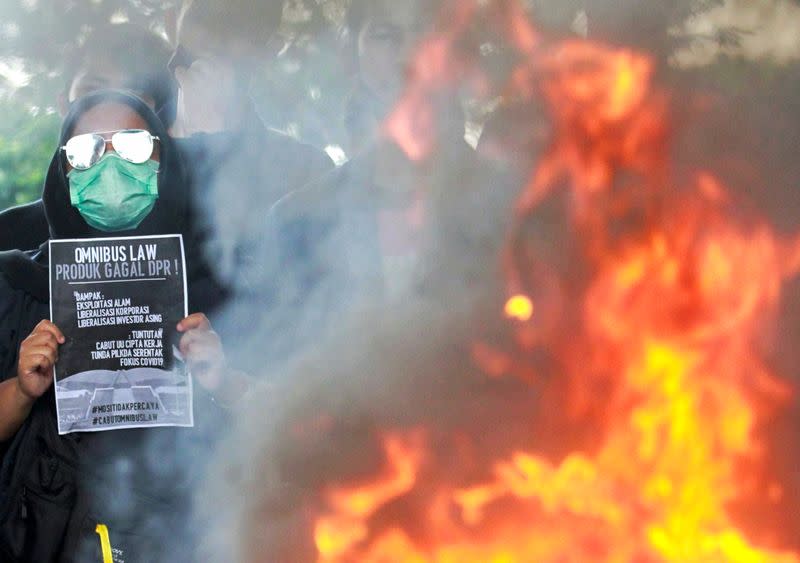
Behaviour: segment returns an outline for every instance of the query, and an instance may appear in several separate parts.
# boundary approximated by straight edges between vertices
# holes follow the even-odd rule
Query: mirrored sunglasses
[[[65,152],[68,163],[75,169],[82,170],[88,169],[97,163],[105,153],[109,139],[103,136],[112,133],[110,140],[113,150],[123,159],[133,163],[140,164],[149,160],[153,153],[154,141],[159,139],[148,131],[137,129],[129,129],[112,132],[101,132],[78,135],[69,139],[61,149]]]

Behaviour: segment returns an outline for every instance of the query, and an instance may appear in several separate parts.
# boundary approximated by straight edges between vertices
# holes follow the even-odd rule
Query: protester
[[[176,83],[166,68],[171,52],[169,44],[159,35],[129,23],[111,24],[94,30],[88,34],[80,48],[67,54],[63,63],[64,89],[57,95],[58,107],[62,116],[66,114],[70,105],[78,98],[95,90],[107,88],[129,90],[135,93],[157,111],[165,125],[169,128],[175,116]],[[35,249],[48,238],[48,227],[41,200],[10,208],[0,213],[0,250]]]
[[[273,203],[290,191],[301,187],[330,170],[334,164],[324,152],[268,128],[261,119],[250,96],[250,83],[268,56],[274,56],[274,38],[280,24],[283,0],[258,1],[242,0],[222,3],[215,0],[184,0],[175,25],[175,50],[170,66],[179,85],[177,117],[173,132],[177,137],[189,137],[183,145],[186,151],[200,215],[206,232],[206,254],[223,282],[238,291],[255,291],[267,281],[260,277],[264,234],[264,219]]]
[[[456,85],[428,100],[436,120],[430,133],[435,140],[433,152],[416,161],[410,158],[394,140],[386,136],[382,125],[403,94],[408,80],[414,80],[412,60],[415,49],[434,29],[439,3],[414,2],[402,4],[388,1],[355,1],[348,19],[359,71],[346,118],[355,157],[325,180],[285,197],[272,211],[278,271],[285,281],[277,290],[284,314],[274,315],[293,328],[290,345],[308,341],[333,319],[366,298],[397,304],[426,285],[441,272],[448,271],[448,292],[476,283],[486,268],[482,261],[497,242],[491,238],[496,229],[485,229],[481,222],[496,219],[493,209],[505,203],[488,167],[483,167],[464,139],[464,116],[460,106]]]
[[[197,468],[188,467],[187,452],[194,447],[209,451],[203,422],[219,426],[220,404],[233,404],[248,386],[245,376],[227,369],[221,344],[203,313],[193,314],[179,322],[180,348],[199,386],[195,396],[198,429],[157,428],[57,435],[52,370],[65,339],[59,327],[48,321],[48,251],[45,245],[36,253],[11,252],[0,254],[0,347],[3,351],[0,375],[0,432],[4,453],[0,470],[0,556],[3,561],[102,561],[96,525],[107,525],[119,561],[192,561],[186,535],[191,479]],[[52,239],[188,233],[191,228],[190,206],[181,159],[162,122],[142,100],[122,91],[98,91],[74,102],[63,125],[59,146],[49,168],[43,194],[43,203]],[[144,129],[156,138],[148,161],[136,164],[118,157],[109,142],[101,159],[86,170],[71,169],[61,148],[74,135],[93,132],[104,134],[125,129]],[[203,283],[204,270],[195,266],[198,253],[190,237],[185,235],[189,309],[202,312],[210,304],[192,288]],[[120,189],[133,196],[135,206],[119,206],[114,193]],[[89,199],[71,197],[74,191],[91,190]],[[193,464],[204,458],[195,452]]]
[[[109,24],[95,29],[86,37],[79,49],[67,54],[64,67],[65,89],[59,97],[60,114],[66,115],[70,104],[80,97],[101,89],[119,89],[134,92],[153,109],[168,128],[175,121],[177,84],[166,66],[173,52],[168,42],[160,35],[131,23]]]
[[[439,2],[427,3],[417,1],[404,4],[380,0],[374,2],[356,0],[349,5],[346,21],[353,65],[357,70],[354,87],[347,104],[345,121],[350,137],[351,153],[358,154],[369,149],[379,141],[378,136],[383,121],[399,100],[411,75],[413,58],[425,34],[433,28]],[[443,121],[443,125],[452,126],[454,135],[458,135],[459,119],[464,120],[458,107],[452,106],[452,99],[449,113],[456,119],[452,121]],[[460,125],[463,137],[463,121]]]

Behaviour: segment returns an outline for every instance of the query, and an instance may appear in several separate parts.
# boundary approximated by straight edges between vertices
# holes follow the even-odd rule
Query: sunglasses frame
[[[60,148],[65,154],[67,161],[72,168],[78,170],[86,170],[97,164],[107,151],[108,144],[111,143],[112,148],[120,157],[129,162],[136,164],[141,164],[147,161],[153,154],[155,147],[155,141],[160,141],[160,138],[145,129],[124,129],[120,130],[86,133],[73,136]],[[102,151],[98,156],[96,161],[87,166],[77,166],[71,161],[67,152],[67,147],[72,140],[83,136],[100,137],[104,142]],[[148,157],[140,162],[127,158],[118,150],[114,144],[114,139],[117,134],[122,133],[139,133],[142,132],[147,133],[150,138],[151,149]],[[110,138],[103,137],[104,135],[112,134]]]

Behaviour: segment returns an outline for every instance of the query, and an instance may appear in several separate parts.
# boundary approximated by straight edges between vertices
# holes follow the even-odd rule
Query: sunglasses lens
[[[131,162],[139,164],[147,161],[151,156],[153,152],[153,137],[148,131],[142,130],[127,130],[115,133],[112,138],[112,144],[114,149],[120,157]]]
[[[105,142],[101,136],[94,134],[84,134],[73,137],[66,142],[65,149],[67,160],[73,168],[82,170],[90,167],[97,163],[105,151]]]

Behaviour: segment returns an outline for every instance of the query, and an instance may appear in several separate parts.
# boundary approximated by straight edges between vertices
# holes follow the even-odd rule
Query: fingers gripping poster
[[[60,346],[55,371],[55,390],[59,433],[165,426],[193,426],[192,382],[178,348],[177,324],[187,313],[185,263],[182,237],[177,235],[162,236],[60,240],[50,240],[50,297],[51,319],[62,331],[67,341]]]

